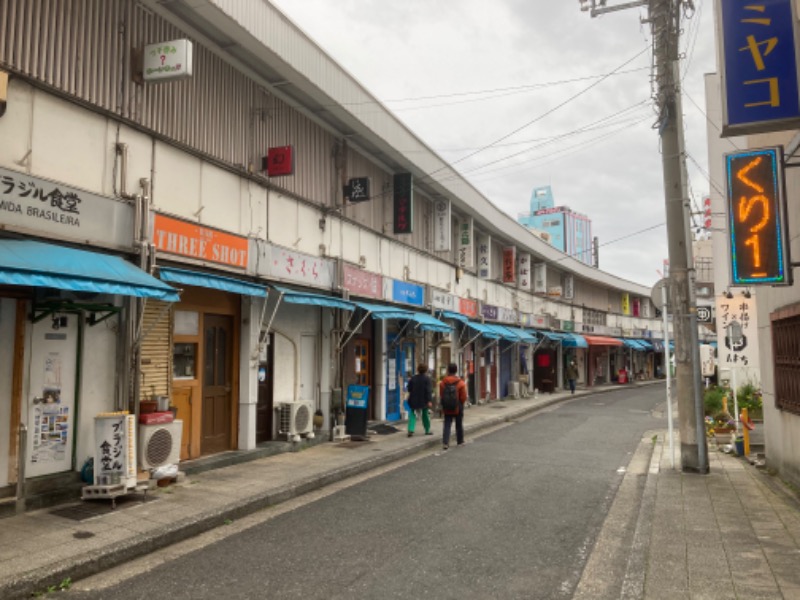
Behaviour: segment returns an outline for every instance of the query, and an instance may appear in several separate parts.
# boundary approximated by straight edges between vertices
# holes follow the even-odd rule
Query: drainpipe
[[[27,428],[24,423],[20,423],[18,431],[18,467],[16,493],[16,505],[15,510],[17,514],[21,514],[25,512],[26,505],[25,488],[25,475],[27,443]]]

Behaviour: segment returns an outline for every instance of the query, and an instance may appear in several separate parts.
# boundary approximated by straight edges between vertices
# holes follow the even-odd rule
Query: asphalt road
[[[115,574],[80,581],[61,597],[81,599],[239,599],[278,598],[327,599],[350,598],[378,599],[430,597],[439,599],[502,598],[548,599],[571,598],[626,468],[645,431],[664,427],[662,386],[648,386],[577,398],[471,440],[466,445],[443,452],[427,452],[397,468],[381,471],[348,486],[310,497],[281,509],[268,509],[247,525],[198,540],[185,552],[166,550],[138,567],[120,567]],[[628,534],[632,535],[636,514],[631,515]]]

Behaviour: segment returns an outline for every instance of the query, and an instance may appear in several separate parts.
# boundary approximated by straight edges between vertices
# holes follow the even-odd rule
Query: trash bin
[[[618,383],[623,384],[629,383],[628,382],[628,378],[627,371],[624,369],[620,369],[618,372]]]
[[[744,456],[744,441],[743,437],[738,437],[736,438],[735,439],[735,447],[737,456]]]
[[[348,386],[345,407],[345,433],[353,437],[367,437],[368,405],[369,386],[351,385]]]

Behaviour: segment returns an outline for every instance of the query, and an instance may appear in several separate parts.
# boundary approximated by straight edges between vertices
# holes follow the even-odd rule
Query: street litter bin
[[[745,452],[744,446],[745,446],[743,437],[736,437],[735,440],[735,448],[737,456],[744,456]]]
[[[627,371],[624,369],[620,369],[618,372],[618,383],[620,384],[624,384],[628,383],[628,378]]]
[[[360,385],[348,385],[345,407],[345,433],[353,437],[367,437],[368,405],[369,387]]]

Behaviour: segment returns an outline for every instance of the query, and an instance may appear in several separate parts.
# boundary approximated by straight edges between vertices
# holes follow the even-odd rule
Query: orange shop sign
[[[156,213],[154,221],[154,244],[159,251],[240,268],[246,268],[248,261],[248,238],[226,233],[197,224],[187,222]]]

